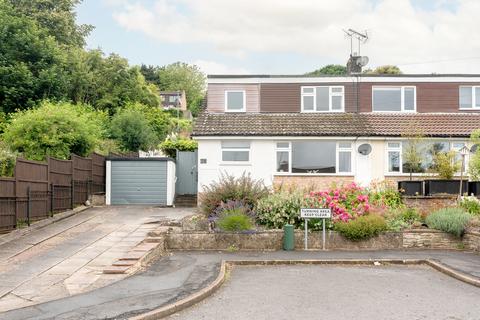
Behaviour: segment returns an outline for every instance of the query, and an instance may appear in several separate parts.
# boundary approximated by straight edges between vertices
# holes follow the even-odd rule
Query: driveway
[[[127,274],[103,274],[104,270],[138,244],[144,240],[148,232],[156,228],[161,221],[181,218],[194,213],[192,209],[162,208],[138,206],[111,206],[90,208],[73,216],[22,236],[12,241],[0,244],[0,312],[61,298],[99,288],[125,278]]]

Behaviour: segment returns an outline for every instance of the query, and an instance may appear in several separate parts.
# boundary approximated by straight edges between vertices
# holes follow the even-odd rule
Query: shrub
[[[399,208],[401,209],[389,210],[385,216],[387,224],[390,230],[399,231],[403,229],[408,228],[415,224],[420,224],[423,222],[423,218],[417,210],[413,208]]]
[[[101,121],[101,115],[84,106],[74,106],[68,103],[56,103],[44,102],[40,107],[26,111],[19,112],[12,116],[12,119],[5,129],[3,136],[5,143],[12,151],[21,153],[26,158],[32,160],[44,160],[47,155],[61,159],[69,159],[71,152],[81,156],[86,156],[91,153],[101,137],[103,132]]]
[[[369,212],[370,207],[368,193],[366,189],[359,186],[354,183],[338,188],[333,188],[327,191],[315,192],[310,193],[308,204],[312,207],[323,207],[332,209],[332,218],[333,222],[340,221],[348,221]]]
[[[268,195],[270,191],[265,186],[262,180],[255,180],[248,174],[243,173],[240,177],[237,177],[222,173],[219,180],[211,183],[210,185],[204,187],[204,191],[200,194],[201,210],[206,216],[210,216],[218,206],[220,206],[222,202],[225,203],[229,200],[241,200],[252,209],[258,200]]]
[[[480,201],[475,196],[472,196],[468,197],[462,197],[462,198],[459,203],[460,207],[464,209],[469,213],[475,215],[479,215],[480,213]]]
[[[459,161],[456,161],[456,154],[454,150],[449,152],[438,152],[434,154],[433,159],[433,170],[438,174],[441,179],[445,179],[450,180],[454,175],[454,174],[460,170],[460,165]]]
[[[271,228],[281,229],[286,224],[291,224],[298,228],[302,222],[299,216],[299,213],[302,206],[304,197],[303,194],[297,191],[292,193],[282,192],[271,194],[266,197],[259,200],[255,208],[255,209],[259,223]]]
[[[253,228],[253,224],[251,218],[242,211],[242,209],[236,208],[234,209],[228,209],[223,211],[217,223],[218,227],[224,231],[241,231],[250,230]]]
[[[17,154],[8,150],[4,148],[0,145],[0,177],[4,176],[9,177],[15,176],[14,175],[15,166],[16,162]]]
[[[465,231],[465,229],[471,218],[471,216],[461,208],[446,208],[435,211],[426,217],[426,224],[431,228],[443,231],[454,235],[458,237],[461,237]]]
[[[166,139],[165,141],[160,144],[160,146],[159,146],[163,153],[169,157],[174,158],[176,157],[176,151],[195,151],[198,147],[198,142],[194,140],[188,139]]]
[[[143,113],[141,111],[134,109],[125,109],[120,111],[112,118],[111,125],[111,137],[117,140],[124,151],[135,151],[142,150],[147,151],[158,143],[158,139]]]
[[[369,189],[369,199],[372,204],[376,206],[380,206],[393,209],[402,207],[403,203],[402,198],[400,193],[395,186],[392,185],[385,181],[376,183],[372,183]]]
[[[366,216],[361,216],[353,220],[346,222],[339,222],[334,225],[336,231],[340,233],[346,238],[353,241],[358,241],[376,236],[382,232],[387,230],[387,225],[384,218],[380,216],[376,215],[364,215]]]

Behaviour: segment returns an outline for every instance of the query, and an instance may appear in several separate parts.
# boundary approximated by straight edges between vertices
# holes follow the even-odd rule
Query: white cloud
[[[197,60],[192,63],[196,65],[201,69],[201,70],[207,74],[218,74],[216,75],[223,74],[250,74],[251,72],[244,68],[231,67],[227,65],[219,63],[213,61],[203,60]]]
[[[459,60],[432,64],[414,64],[410,63],[476,57],[480,57],[480,36],[477,19],[480,14],[480,0],[457,0],[455,10],[446,9],[445,0],[437,0],[432,11],[424,11],[413,7],[409,0],[379,0],[375,6],[369,0],[343,0],[329,1],[307,0],[172,0],[154,0],[146,4],[135,1],[117,6],[114,17],[118,23],[129,30],[142,32],[153,38],[166,43],[199,43],[210,46],[219,52],[235,57],[242,57],[252,53],[294,53],[317,57],[320,65],[322,60],[345,62],[349,51],[349,44],[341,29],[350,27],[360,30],[367,30],[372,38],[362,47],[362,53],[370,56],[371,66],[386,64],[399,64],[405,72],[480,72],[480,59]]]

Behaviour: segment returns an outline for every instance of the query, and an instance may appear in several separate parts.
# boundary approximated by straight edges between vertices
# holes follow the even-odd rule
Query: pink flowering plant
[[[343,222],[347,222],[368,213],[371,207],[369,200],[368,190],[354,183],[350,183],[350,184],[339,187],[329,189],[329,190],[317,192],[310,192],[310,194],[305,197],[305,204],[309,207],[331,208],[332,212],[332,221],[333,223],[341,221]]]

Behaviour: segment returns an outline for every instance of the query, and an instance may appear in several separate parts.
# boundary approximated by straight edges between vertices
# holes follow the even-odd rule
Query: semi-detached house
[[[267,185],[286,184],[315,185],[319,187],[329,186],[333,182],[341,183],[355,181],[366,186],[373,181],[406,179],[409,174],[404,166],[402,150],[408,142],[405,136],[415,131],[426,136],[422,143],[426,150],[446,151],[459,149],[465,145],[470,147],[469,136],[474,129],[480,128],[480,75],[409,75],[379,76],[369,75],[338,77],[277,76],[265,75],[241,76],[223,76],[209,76],[205,109],[196,121],[192,135],[198,142],[198,185],[200,193],[203,187],[220,178],[222,172],[240,176],[245,171],[257,179],[263,179]],[[432,161],[431,153],[425,152],[421,171],[428,171]],[[417,176],[425,175],[418,171]]]

